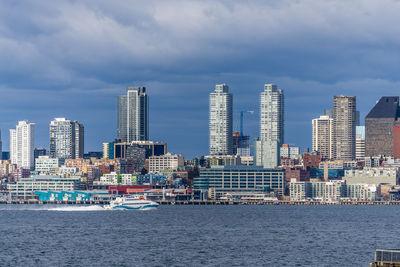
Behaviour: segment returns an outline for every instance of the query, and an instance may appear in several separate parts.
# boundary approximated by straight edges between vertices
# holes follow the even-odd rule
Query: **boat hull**
[[[152,204],[150,205],[146,205],[142,206],[138,205],[131,206],[127,205],[118,205],[111,208],[113,210],[142,210],[156,208],[158,207],[158,204]]]

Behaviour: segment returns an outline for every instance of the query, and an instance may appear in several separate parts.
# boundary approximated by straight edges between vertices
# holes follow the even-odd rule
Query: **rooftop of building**
[[[146,91],[146,87],[138,86],[131,86],[126,88],[127,92],[132,91],[138,91],[140,93],[145,93]]]
[[[368,114],[366,118],[392,118],[396,120],[399,115],[399,97],[397,96],[383,96],[376,104]]]
[[[76,177],[65,178],[60,176],[54,175],[33,175],[28,178],[22,178],[21,177],[20,182],[35,181],[74,181],[72,182],[78,181],[81,179]]]
[[[145,140],[139,140],[127,142],[122,142],[122,141],[117,139],[112,142],[103,142],[103,146],[105,144],[125,145],[137,144],[142,145],[166,145],[166,143],[164,142],[155,141]]]

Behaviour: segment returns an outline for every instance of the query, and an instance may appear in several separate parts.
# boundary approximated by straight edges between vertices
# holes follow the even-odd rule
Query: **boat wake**
[[[93,205],[91,206],[69,206],[57,207],[46,209],[49,211],[102,211],[106,210],[101,206],[97,205]]]

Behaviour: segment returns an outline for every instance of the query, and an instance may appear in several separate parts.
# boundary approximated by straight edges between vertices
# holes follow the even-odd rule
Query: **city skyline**
[[[247,107],[255,110],[258,117],[254,118],[255,116],[246,119],[244,124],[245,126],[245,133],[253,132],[250,137],[252,142],[255,139],[260,137],[259,112],[259,106],[254,105],[250,107]],[[116,124],[115,131],[114,135],[111,135],[107,140],[102,140],[100,144],[95,144],[96,148],[92,149],[86,147],[84,152],[95,151],[102,151],[102,142],[107,142],[116,138],[118,138],[118,106],[116,103],[115,107],[115,112],[114,124]],[[302,148],[308,148],[312,151],[312,124],[310,121],[310,135],[306,137],[310,140],[306,140],[302,143],[297,143],[285,140],[285,143],[293,143]],[[234,116],[233,125],[233,132],[239,131],[239,109],[233,102],[233,118]],[[40,136],[40,138],[37,138],[38,133],[37,132],[37,124],[39,123],[34,122],[36,126],[35,127],[35,147],[43,147],[50,150],[49,142],[49,138],[42,143],[37,144],[37,140],[41,140],[43,142],[43,136]],[[199,156],[208,155],[209,146],[201,148],[200,151],[206,151],[203,153],[197,153],[196,150],[188,149],[190,150],[185,152],[187,153],[189,152],[190,157],[194,157]],[[321,111],[315,113],[315,118],[311,119],[311,121],[318,116],[323,115],[326,110],[333,108],[333,103],[330,103],[331,106],[327,106]],[[10,143],[8,138],[3,136],[2,141],[3,141],[3,151],[9,151],[9,147],[6,146]],[[149,140],[169,143],[167,139],[162,140],[156,139],[149,139]],[[361,111],[361,114],[367,114],[373,105],[365,110]],[[365,117],[361,116],[360,122],[363,126],[365,123]],[[129,88],[142,88],[141,86],[131,87],[133,86],[128,86],[125,91]],[[285,121],[284,129],[289,128]],[[170,150],[178,153],[182,153],[179,151],[171,149],[173,150]],[[374,104],[377,103],[382,96],[380,96]],[[229,91],[230,94],[234,96],[233,92]],[[113,97],[119,99],[120,96],[115,96]],[[46,129],[48,137],[49,137],[48,129]],[[208,134],[204,137],[209,139]],[[86,130],[85,132],[85,138],[90,138],[86,136]],[[149,97],[146,91],[147,100]],[[205,98],[210,96],[206,94]],[[149,127],[151,128],[151,123],[149,123]],[[264,86],[268,84],[264,83]],[[151,111],[147,112],[151,114]],[[305,143],[307,145],[301,145]],[[21,121],[20,119],[16,122]],[[48,126],[49,121],[46,126]],[[286,109],[283,110],[286,112]],[[286,122],[286,115],[285,120]],[[286,96],[285,99],[286,102]],[[209,140],[206,141],[209,142]],[[206,144],[209,145],[209,143]]]
[[[0,259],[4,266],[117,266],[121,265],[144,266],[363,266],[400,265],[400,249],[384,247],[394,243],[393,227],[400,204],[400,79],[398,68],[400,60],[400,0],[282,0],[229,1],[225,0],[166,0],[162,1],[102,0],[15,1],[0,1],[0,212],[4,247]]]
[[[87,150],[100,151],[101,143],[115,137],[116,127],[115,97],[122,94],[127,86],[146,86],[151,97],[150,114],[150,139],[168,142],[170,150],[181,152],[188,157],[208,153],[208,117],[203,115],[208,111],[208,91],[216,84],[226,82],[235,98],[234,117],[234,130],[238,128],[238,114],[240,110],[256,110],[254,116],[245,119],[245,132],[253,137],[258,136],[258,94],[264,83],[275,83],[285,89],[286,103],[286,141],[302,147],[311,147],[311,120],[321,114],[323,109],[331,107],[331,97],[337,94],[358,96],[358,106],[363,120],[369,110],[382,95],[395,95],[399,82],[397,75],[397,59],[400,55],[397,49],[397,15],[400,6],[389,0],[385,6],[363,1],[347,3],[336,1],[313,3],[306,1],[275,3],[256,2],[252,4],[216,2],[187,2],[177,8],[177,2],[141,3],[139,8],[123,2],[115,3],[111,9],[108,3],[73,3],[65,0],[60,4],[42,4],[28,1],[23,4],[0,3],[3,14],[0,19],[2,24],[1,61],[6,62],[0,70],[0,113],[2,118],[0,128],[4,133],[20,120],[27,119],[36,123],[37,146],[48,146],[47,123],[55,117],[75,118],[86,126]],[[8,134],[3,134],[4,150],[8,150]],[[20,19],[16,22],[10,14],[15,14],[17,9]],[[178,16],[174,13],[180,9],[186,10]],[[219,21],[218,27],[214,27],[214,21]],[[78,26],[76,21],[86,21]],[[307,9],[307,16],[300,15]],[[50,17],[40,21],[39,17]]]

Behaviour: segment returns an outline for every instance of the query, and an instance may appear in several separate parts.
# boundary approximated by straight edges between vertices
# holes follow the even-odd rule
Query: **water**
[[[100,206],[82,207],[65,206],[4,205],[0,207],[0,265],[9,266],[179,266],[367,266],[373,259],[375,248],[400,248],[397,229],[400,221],[400,208],[395,206],[380,207],[376,206],[160,206],[157,210],[141,211],[115,211],[103,210]]]

